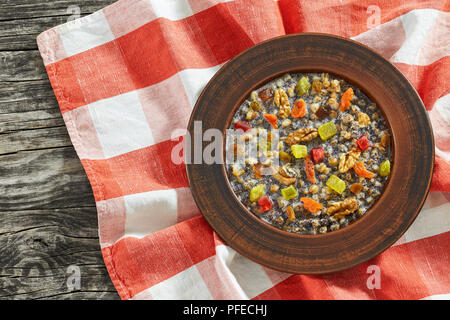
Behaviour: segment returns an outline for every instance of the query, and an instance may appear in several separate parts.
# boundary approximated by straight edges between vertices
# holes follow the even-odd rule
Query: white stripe
[[[60,35],[61,40],[68,56],[71,56],[88,50],[114,40],[115,38],[102,11],[98,11],[87,18],[86,17],[69,22],[66,24],[58,26],[57,29]]]
[[[200,94],[206,85],[223,64],[221,64],[213,67],[200,69],[187,69],[183,70],[178,73],[180,77],[192,108],[195,104]]]
[[[430,207],[429,205],[421,211],[414,222],[406,232],[404,235],[406,242],[410,242],[450,231],[450,203],[446,202],[434,207]],[[443,197],[439,192],[431,192],[426,202],[430,203],[434,201],[439,203],[440,202],[437,198]]]
[[[93,103],[89,104],[88,108],[101,145],[106,159],[112,157],[153,145],[155,143],[139,99],[137,91],[133,91],[128,93],[97,101]]]
[[[436,154],[442,159],[446,161],[450,162],[450,94],[448,94],[443,97],[437,100],[434,106],[431,111],[429,111],[430,120],[432,124],[436,144],[435,149]]]
[[[213,300],[208,288],[204,282],[203,279],[196,266],[195,265],[182,271],[174,276],[159,283],[139,293],[132,298],[133,300],[148,299],[150,297],[155,300]]]
[[[445,56],[450,54],[450,38],[443,47],[424,47],[424,44],[435,26],[437,16],[444,19],[450,19],[450,13],[446,13],[432,9],[421,9],[419,10],[414,10],[400,17],[406,34],[406,39],[402,46],[392,58],[390,61],[404,63],[412,65],[427,65],[436,61]],[[434,54],[428,55],[423,55],[421,50],[430,51]],[[446,34],[448,35],[448,30]]]
[[[177,223],[177,194],[175,189],[169,190],[160,190],[124,196],[126,211],[125,233],[124,237],[131,236],[141,238],[155,232],[171,226]]]
[[[434,295],[430,296],[420,299],[421,300],[450,300],[450,294],[440,294],[438,295]]]
[[[192,15],[193,13],[188,1],[189,0],[149,0],[153,8],[155,14],[157,18],[159,17],[166,18],[172,20],[178,20],[183,19]]]
[[[216,246],[216,255],[223,261],[224,265],[229,271],[236,281],[236,287],[242,294],[240,298],[252,299],[265,291],[273,287],[273,284],[262,266],[246,258],[238,253],[230,247],[225,245]]]

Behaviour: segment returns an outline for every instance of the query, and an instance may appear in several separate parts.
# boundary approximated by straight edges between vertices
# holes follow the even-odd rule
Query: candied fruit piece
[[[376,175],[375,174],[367,170],[363,162],[361,161],[359,161],[354,164],[353,168],[355,172],[358,176],[371,179],[372,178]]]
[[[366,135],[365,134],[363,135],[357,139],[357,143],[359,147],[361,150],[365,150],[370,147],[370,143]]]
[[[256,201],[263,196],[264,192],[264,184],[258,184],[251,189],[249,197],[251,202],[255,202]]]
[[[308,181],[314,184],[318,183],[317,182],[317,180],[315,176],[314,165],[310,155],[307,155],[305,158],[305,170]]]
[[[292,185],[289,186],[289,187],[282,189],[281,190],[282,195],[285,200],[289,200],[297,197],[298,195],[297,189]]]
[[[267,88],[258,92],[258,94],[259,98],[263,101],[269,100],[269,99],[273,98],[274,94],[274,92],[272,88]]]
[[[307,93],[311,86],[311,85],[307,77],[302,77],[298,82],[295,89],[298,96],[299,96],[303,95]]]
[[[330,115],[331,109],[330,107],[326,105],[323,105],[319,107],[319,108],[315,113],[315,114],[319,120],[323,120],[324,119]]]
[[[341,98],[340,105],[340,111],[345,111],[349,108],[351,104],[351,100],[353,99],[354,93],[354,92],[352,88],[348,88],[344,93]]]
[[[325,156],[325,154],[323,148],[319,147],[315,148],[314,147],[311,151],[311,156],[314,163],[317,164],[323,161]]]
[[[335,191],[340,194],[345,190],[346,186],[345,182],[335,175],[331,175],[326,184],[329,187]]]
[[[303,158],[307,156],[307,147],[304,145],[292,145],[291,148],[292,154],[293,154],[295,158]]]
[[[268,211],[273,208],[273,204],[270,200],[268,196],[263,196],[257,201],[260,206],[260,207],[263,213],[264,212]]]
[[[280,160],[284,161],[285,162],[289,162],[291,161],[291,157],[287,152],[281,151],[280,150],[279,155]]]
[[[307,112],[306,103],[303,99],[299,99],[294,103],[294,107],[291,113],[291,116],[294,118],[300,118],[306,115]]]
[[[244,131],[245,132],[251,129],[252,127],[250,123],[246,121],[242,120],[235,122],[235,129],[238,130],[240,129]]]
[[[326,141],[337,133],[337,130],[335,125],[334,122],[330,121],[331,122],[328,122],[319,126],[318,131],[320,136],[322,140]]]
[[[277,121],[278,123],[278,119],[276,115],[272,114],[264,114],[264,118],[268,121],[273,128],[277,129],[278,128]]]
[[[323,209],[323,205],[318,202],[312,199],[304,197],[300,198],[300,199],[304,204],[304,208],[312,213],[315,213]]]
[[[385,160],[380,164],[379,171],[380,176],[388,176],[390,173],[390,162],[389,160]]]

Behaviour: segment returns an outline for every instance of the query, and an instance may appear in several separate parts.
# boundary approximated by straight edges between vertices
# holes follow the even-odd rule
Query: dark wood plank
[[[80,8],[80,14],[85,15],[94,12],[116,1],[117,0],[55,0],[47,1],[25,0],[3,0],[0,4],[0,21],[5,20],[27,19],[39,17],[60,16],[70,16],[75,12],[70,8],[76,6]]]
[[[91,187],[70,140],[39,53],[36,42],[37,35],[50,28],[66,22],[75,11],[69,10],[69,6],[79,6],[81,16],[97,11],[115,0],[63,0],[51,1],[21,0],[3,0],[0,4],[0,177],[0,266],[0,299],[119,299],[104,265],[99,245],[97,215]],[[81,290],[71,291],[66,285],[69,266],[79,266],[81,273]]]
[[[30,210],[9,212],[5,211],[0,213],[0,298],[33,299],[42,298],[93,299],[104,298],[117,300],[118,296],[104,266],[99,244],[97,230],[97,217],[95,208],[69,208],[65,209]],[[67,279],[72,274],[68,266],[77,266],[80,270],[80,289],[74,292],[67,285]]]
[[[78,157],[72,147],[64,147],[45,150],[31,151],[24,151],[0,157],[0,199],[0,210],[18,210],[33,209],[79,207],[95,206],[91,187]]]
[[[9,0],[5,2],[3,0],[0,9],[0,51],[17,50],[34,50],[37,48],[36,37],[44,31],[68,21],[73,15],[73,11],[68,10],[69,6],[79,6],[81,16],[94,12],[114,2],[110,0],[88,1],[76,0],[78,1],[49,1],[45,2],[29,0],[14,1]]]

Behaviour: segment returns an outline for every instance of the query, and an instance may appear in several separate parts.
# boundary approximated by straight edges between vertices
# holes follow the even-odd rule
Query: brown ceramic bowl
[[[202,121],[202,132],[212,127],[224,132],[230,125],[233,115],[250,92],[286,72],[328,72],[344,79],[362,90],[380,109],[388,123],[391,132],[392,166],[390,178],[377,202],[359,219],[342,229],[325,234],[305,235],[290,233],[276,228],[266,223],[246,209],[237,198],[230,187],[224,164],[187,164],[187,173],[193,197],[206,220],[224,242],[246,257],[265,266],[285,272],[301,274],[321,274],[335,272],[358,265],[378,255],[398,240],[413,222],[420,210],[429,191],[434,163],[434,140],[427,113],[419,96],[413,87],[398,69],[374,51],[354,41],[332,35],[307,33],[283,36],[259,44],[245,51],[224,65],[210,81],[196,103],[188,127],[189,133],[194,136],[194,121]],[[186,146],[193,150],[194,138]],[[203,147],[211,143],[204,142]]]

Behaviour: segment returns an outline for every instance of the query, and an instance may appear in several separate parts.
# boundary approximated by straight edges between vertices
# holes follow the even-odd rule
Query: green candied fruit
[[[334,122],[330,121],[331,122],[328,122],[319,126],[318,131],[320,136],[323,141],[326,141],[337,133],[337,130],[335,125]]]
[[[331,175],[327,182],[326,181],[326,185],[335,191],[340,194],[345,190],[346,186],[345,182],[335,175]]]
[[[390,173],[390,161],[388,160],[386,160],[380,164],[379,171],[380,176],[388,176]]]
[[[307,146],[303,145],[292,145],[291,148],[292,154],[293,154],[295,158],[305,158],[307,155]]]
[[[282,189],[281,190],[282,195],[285,200],[289,200],[297,197],[298,195],[297,189],[292,185],[289,186],[289,187]]]
[[[263,196],[264,192],[264,184],[258,184],[251,189],[249,197],[251,202],[255,202],[256,201],[261,197]]]
[[[307,93],[311,86],[307,77],[302,77],[298,82],[295,88],[296,92],[298,96],[301,96]]]

